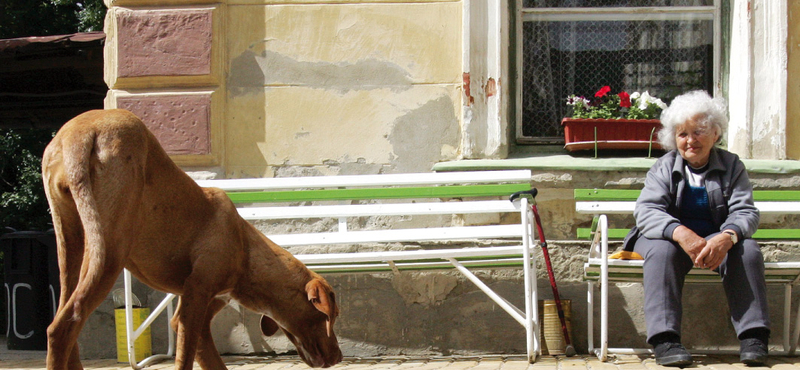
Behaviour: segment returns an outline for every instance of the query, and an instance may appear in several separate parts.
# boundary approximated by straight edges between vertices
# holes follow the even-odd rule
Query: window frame
[[[714,0],[713,5],[707,6],[642,7],[570,8],[522,8],[522,1],[518,0],[516,4],[516,25],[515,33],[516,65],[515,118],[515,139],[517,144],[563,144],[563,139],[557,142],[551,138],[542,138],[527,136],[523,136],[522,118],[523,112],[522,108],[524,67],[523,42],[523,22],[559,22],[582,21],[658,21],[681,20],[709,20],[713,21],[712,50],[713,69],[712,73],[714,97],[722,96],[722,70],[721,66],[722,50],[722,31],[721,18],[722,0]]]

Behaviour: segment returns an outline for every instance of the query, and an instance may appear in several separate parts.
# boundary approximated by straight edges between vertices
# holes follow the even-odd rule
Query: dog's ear
[[[306,291],[310,302],[320,311],[328,316],[327,325],[327,333],[329,337],[332,335],[332,330],[335,320],[339,313],[339,310],[335,299],[335,295],[332,289],[326,281],[319,278],[313,278],[306,286]]]
[[[278,324],[268,316],[262,315],[260,322],[260,327],[263,335],[267,336],[271,336],[277,332],[279,328]]]

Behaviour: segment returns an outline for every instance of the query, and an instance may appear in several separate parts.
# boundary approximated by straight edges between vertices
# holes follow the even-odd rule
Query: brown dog
[[[48,329],[47,369],[82,369],[76,343],[79,333],[91,312],[105,299],[123,268],[154,289],[179,295],[180,303],[171,324],[178,334],[176,370],[192,369],[195,356],[203,369],[226,369],[211,337],[210,321],[230,298],[263,315],[261,327],[267,336],[281,329],[295,345],[303,361],[313,367],[330,367],[341,361],[342,355],[332,328],[338,312],[333,291],[328,283],[241,218],[224,192],[216,188],[202,188],[174,164],[152,134],[136,116],[124,110],[96,110],[79,115],[65,124],[46,148],[43,159],[43,177],[57,238],[61,288],[61,296],[56,317]]]

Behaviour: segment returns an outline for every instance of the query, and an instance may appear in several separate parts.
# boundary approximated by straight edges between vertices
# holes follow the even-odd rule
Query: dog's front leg
[[[223,370],[227,368],[216,347],[211,334],[211,322],[214,316],[227,305],[226,301],[219,299],[213,299],[209,305],[200,335],[200,340],[198,346],[197,361],[204,370]]]
[[[208,306],[208,302],[211,298],[205,295],[188,292],[181,297],[180,308],[178,319],[177,342],[177,346],[175,366],[175,370],[192,370],[197,349],[200,337],[201,330],[204,325],[203,321],[206,315]]]
[[[206,318],[203,322],[204,324],[200,333],[200,338],[198,343],[196,360],[204,370],[215,370],[226,369],[224,362],[219,354],[217,350],[211,334],[210,323],[214,316],[222,309],[226,306],[227,302],[220,299],[216,298],[211,301],[207,310]],[[179,332],[180,328],[180,320],[183,304],[180,298],[175,312],[170,322],[172,328],[175,332]]]
[[[184,286],[184,293],[181,297],[176,315],[178,320],[176,361],[175,370],[192,370],[199,346],[207,344],[203,342],[209,342],[211,347],[215,346],[210,338],[210,320],[224,305],[224,301],[218,301],[207,287],[213,285],[205,281],[197,281],[189,276]],[[201,350],[200,355],[204,357],[198,360],[218,358],[214,361],[209,361],[210,366],[222,366],[221,369],[225,369],[224,364],[215,349],[211,352]],[[207,331],[209,340],[205,341],[203,337]]]

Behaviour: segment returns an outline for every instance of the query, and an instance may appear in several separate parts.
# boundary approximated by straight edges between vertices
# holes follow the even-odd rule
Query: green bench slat
[[[373,262],[365,262],[363,263],[355,263],[343,265],[338,264],[328,265],[324,263],[307,264],[306,266],[312,270],[319,270],[325,273],[337,273],[341,272],[348,273],[359,272],[359,273],[382,272],[389,272],[393,271],[392,267],[386,265],[382,266]],[[507,256],[503,256],[497,260],[490,260],[491,257],[477,257],[459,258],[457,259],[471,269],[486,269],[501,268],[518,267],[523,265],[521,254],[519,257]],[[449,263],[445,265],[443,260],[435,260],[404,261],[396,265],[397,270],[402,271],[416,271],[431,270],[454,269],[455,267]],[[432,265],[414,265],[414,263],[428,263]],[[469,260],[476,261],[470,263]]]
[[[608,228],[609,239],[622,239],[626,236],[630,229],[624,229],[614,228],[616,229]],[[591,229],[589,228],[577,228],[577,237],[580,239],[592,239]]]
[[[753,235],[753,239],[762,240],[795,240],[800,239],[800,229],[760,229]],[[628,233],[629,229],[610,228],[608,231],[609,239],[623,239]],[[577,237],[580,239],[591,239],[591,228],[577,228]]]
[[[753,236],[754,239],[769,240],[776,240],[783,239],[787,240],[796,239],[800,239],[800,229],[759,229]]]
[[[574,189],[574,197],[576,201],[636,201],[640,193],[640,190],[617,189]],[[754,190],[753,195],[755,201],[800,201],[800,191],[794,190]]]
[[[757,190],[753,192],[753,196],[755,201],[800,201],[800,191],[790,190]]]
[[[244,192],[228,192],[227,194],[234,203],[255,203],[348,200],[376,199],[442,198],[478,197],[491,196],[508,196],[517,191],[530,190],[530,184],[526,183],[518,184],[466,185],[431,186],[427,187],[398,187],[376,188],[302,190]]]

